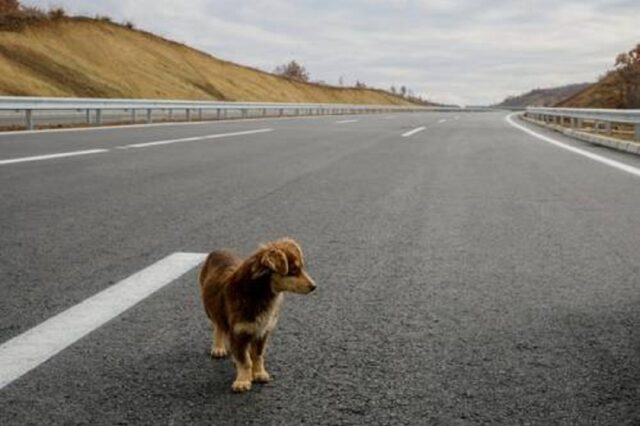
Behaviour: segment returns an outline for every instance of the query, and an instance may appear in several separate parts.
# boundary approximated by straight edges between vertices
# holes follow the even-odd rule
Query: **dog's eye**
[[[299,275],[299,269],[295,268],[291,268],[288,273],[289,276],[295,276]]]

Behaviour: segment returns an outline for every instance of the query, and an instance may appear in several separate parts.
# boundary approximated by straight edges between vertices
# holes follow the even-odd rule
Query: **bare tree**
[[[0,0],[0,14],[9,14],[16,13],[20,10],[20,5],[18,0]]]
[[[391,93],[395,95],[397,92],[396,87],[392,85],[390,89]]]
[[[367,87],[365,83],[363,82],[359,82],[361,81],[357,80],[355,86],[357,88],[365,88]]]
[[[636,108],[640,107],[640,43],[635,48],[626,53],[619,54],[615,63],[617,74],[621,80],[622,86],[622,93],[626,109],[627,108]]]
[[[341,76],[339,78],[339,84],[340,86],[344,86],[344,78],[345,77]]]
[[[298,80],[305,81],[309,81],[309,74],[305,68],[294,60],[293,60],[286,64],[277,66],[274,71],[275,74]]]
[[[400,90],[400,94],[403,98],[404,97],[407,95],[407,87],[403,85],[404,86],[401,86]]]

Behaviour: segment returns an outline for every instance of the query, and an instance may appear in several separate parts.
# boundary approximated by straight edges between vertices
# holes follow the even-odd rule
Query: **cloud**
[[[63,6],[74,13],[107,14],[119,20],[130,19],[139,27],[185,43],[225,59],[267,70],[293,58],[303,63],[315,79],[336,83],[342,75],[349,84],[359,80],[378,87],[406,86],[437,101],[470,104],[486,104],[534,88],[594,80],[610,68],[617,53],[628,50],[638,43],[637,18],[640,14],[640,2],[625,0],[539,0],[535,1],[489,0],[324,0],[240,0],[233,2],[221,0],[193,0],[187,3],[165,0],[55,0],[54,4]],[[27,3],[47,7],[50,1],[33,0]]]

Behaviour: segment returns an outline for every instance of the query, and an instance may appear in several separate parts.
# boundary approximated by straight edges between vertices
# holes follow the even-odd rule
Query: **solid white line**
[[[30,130],[0,131],[0,136],[11,135],[24,135],[46,133],[73,132],[109,130],[114,129],[129,129],[148,128],[168,126],[180,126],[209,125],[219,123],[232,123],[247,122],[296,120],[312,120],[329,118],[332,116],[284,116],[282,117],[261,117],[241,119],[242,118],[231,119],[192,121],[187,122],[183,121],[135,124],[113,125],[106,124],[101,126],[91,127],[76,127]]]
[[[424,126],[422,126],[402,134],[402,137],[409,137],[413,135],[426,129],[426,127]]]
[[[437,122],[439,123],[443,123],[447,121],[446,119],[441,119]]]
[[[344,120],[336,121],[336,124],[340,124],[351,123],[358,122],[358,120],[352,119],[350,120]]]
[[[119,147],[119,149],[140,148],[177,143],[197,141],[227,137],[256,134],[261,133],[270,132],[275,129],[270,128],[266,128],[268,129],[263,129],[216,134],[185,138],[167,140],[157,141],[142,143],[132,144]]]
[[[0,389],[12,382],[52,357],[67,347],[176,279],[200,263],[207,254],[195,253],[174,253],[112,286],[51,318],[0,346]]]
[[[69,157],[92,154],[108,152],[108,149],[95,149],[91,150],[76,151],[60,153],[43,155],[10,159],[0,160],[0,165],[4,165],[18,163],[34,161],[38,161],[59,158]]]
[[[640,177],[640,169],[590,152],[579,148],[574,147],[558,141],[554,139],[536,132],[524,126],[513,121],[512,117],[518,113],[513,113],[505,117],[506,121],[513,126],[521,130],[546,142],[558,147],[586,157],[590,159],[618,169],[634,175]]]

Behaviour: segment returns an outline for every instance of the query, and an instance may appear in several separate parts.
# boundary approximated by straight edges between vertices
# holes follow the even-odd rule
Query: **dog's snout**
[[[317,287],[315,283],[310,283],[309,288],[309,292],[311,292],[315,291],[316,287]]]

